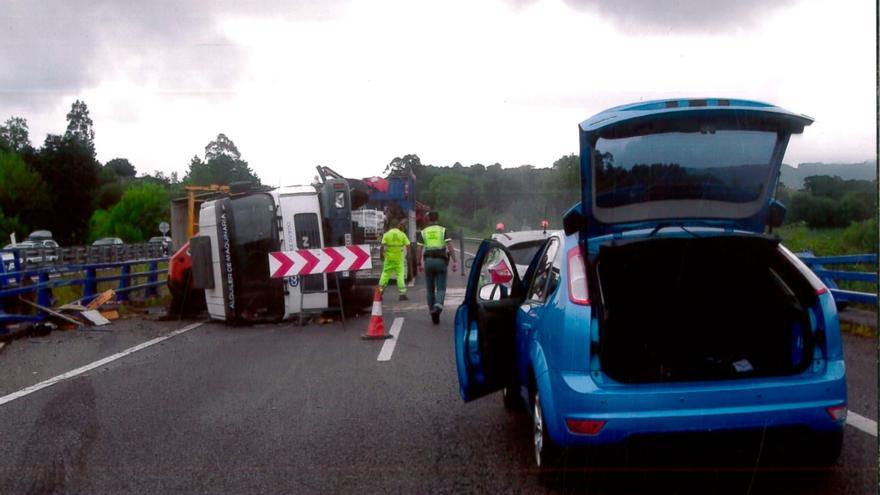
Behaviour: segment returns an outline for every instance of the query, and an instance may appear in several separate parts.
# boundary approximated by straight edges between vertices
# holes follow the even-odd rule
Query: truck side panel
[[[317,194],[281,194],[279,198],[280,212],[282,219],[281,245],[283,251],[305,248],[319,248],[324,246],[319,200]],[[287,279],[287,294],[285,298],[285,311],[286,317],[300,313],[300,289],[306,284],[306,290],[326,290],[326,275],[319,275],[305,282],[303,277],[298,277]],[[305,309],[319,309],[328,307],[328,298],[326,293],[306,293],[302,298],[302,302]],[[314,221],[307,221],[309,217],[301,217],[297,223],[297,215],[314,215]],[[301,227],[300,232],[296,231],[298,223]],[[316,224],[318,228],[314,229],[312,224]]]

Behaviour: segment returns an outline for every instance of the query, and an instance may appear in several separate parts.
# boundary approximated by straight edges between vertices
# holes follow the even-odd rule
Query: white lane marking
[[[194,329],[204,324],[206,322],[199,322],[187,326],[169,333],[165,335],[148,341],[107,357],[38,383],[2,397],[0,397],[0,405],[7,403],[58,383],[104,365],[173,337]]]
[[[389,332],[393,338],[385,340],[376,361],[390,361],[392,354],[394,350],[404,321],[404,317],[396,317],[393,322]]]
[[[877,422],[848,410],[847,415],[846,423],[858,429],[875,437],[878,437],[878,424]]]

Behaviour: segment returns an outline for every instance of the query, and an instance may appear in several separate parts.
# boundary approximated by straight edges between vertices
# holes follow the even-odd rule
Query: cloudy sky
[[[785,162],[854,162],[876,156],[876,9],[874,0],[475,0],[420,1],[416,0],[254,0],[132,1],[0,0],[0,120],[13,115],[27,118],[34,146],[41,145],[47,133],[63,133],[70,104],[77,98],[86,100],[94,120],[99,160],[126,157],[142,172],[185,173],[188,161],[221,131],[229,136],[266,184],[308,183],[316,164],[325,164],[355,178],[378,174],[393,157],[414,152],[429,164],[471,163],[548,166],[561,155],[577,152],[577,123],[608,107],[635,101],[682,96],[740,97],[767,101],[816,118],[816,123],[790,145]]]

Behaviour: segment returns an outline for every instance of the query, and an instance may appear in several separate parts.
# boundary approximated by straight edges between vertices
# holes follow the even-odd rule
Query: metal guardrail
[[[160,268],[158,264],[167,262],[168,258],[164,256],[123,261],[60,265],[39,265],[35,267],[13,271],[6,271],[6,263],[0,264],[0,303],[25,294],[36,294],[37,304],[48,307],[52,305],[52,289],[58,287],[81,285],[83,289],[83,296],[73,302],[86,304],[99,294],[98,282],[119,281],[114,289],[117,301],[127,301],[131,291],[144,290],[146,298],[158,295],[157,287],[166,283],[166,279],[160,279],[159,275],[167,273],[167,267]],[[0,305],[0,334],[4,324],[26,321],[42,321],[46,315],[22,315],[5,313]],[[133,271],[132,267],[146,264],[146,271]],[[136,283],[132,282],[146,277],[146,282]],[[105,274],[112,270],[112,274]]]
[[[46,247],[17,247],[6,249],[0,249],[0,259],[2,259],[2,267],[6,272],[24,270],[35,267],[50,266],[63,266],[71,264],[102,263],[117,262],[166,257],[170,254],[167,247],[159,243],[141,243],[135,244],[93,246],[58,247],[54,248]]]
[[[877,272],[870,272],[852,271],[826,268],[827,265],[839,266],[844,265],[877,265],[878,259],[878,254],[864,254],[818,257],[808,251],[796,254],[822,281],[826,285],[837,302],[852,302],[878,305],[878,293],[871,293],[840,289],[836,281],[857,281],[878,284]]]

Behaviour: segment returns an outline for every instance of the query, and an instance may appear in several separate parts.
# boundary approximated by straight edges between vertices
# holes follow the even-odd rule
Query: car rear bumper
[[[825,366],[823,372],[781,378],[742,380],[712,383],[621,385],[600,388],[588,373],[549,372],[545,378],[550,380],[551,398],[542,390],[542,401],[551,437],[562,446],[610,444],[622,442],[632,436],[684,432],[715,432],[772,428],[806,428],[818,432],[837,432],[843,427],[844,419],[833,420],[826,408],[847,404],[844,361],[834,361]],[[595,435],[574,434],[566,425],[566,419],[605,421],[603,428]]]

